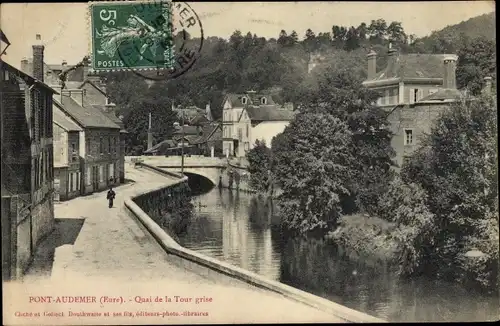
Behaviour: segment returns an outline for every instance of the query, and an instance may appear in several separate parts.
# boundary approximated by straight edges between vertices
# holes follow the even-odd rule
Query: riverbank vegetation
[[[389,172],[387,160],[391,155],[387,148],[369,142],[370,137],[362,137],[364,129],[358,128],[357,139],[344,120],[327,113],[319,113],[315,108],[302,111],[283,133],[274,138],[267,164],[271,166],[275,182],[285,190],[278,198],[282,227],[298,234],[320,233],[340,245],[361,255],[396,263],[399,267],[398,274],[402,277],[427,275],[493,290],[498,288],[499,235],[496,151],[496,104],[491,96],[480,96],[455,103],[438,118],[429,135],[425,136],[419,148],[397,176]],[[385,153],[384,164],[366,166],[370,161],[370,153]],[[375,179],[365,170],[377,169],[385,173]],[[368,114],[373,108],[366,106],[364,117],[373,115]],[[359,194],[371,190],[372,196],[359,196]],[[354,103],[363,103],[356,99]]]

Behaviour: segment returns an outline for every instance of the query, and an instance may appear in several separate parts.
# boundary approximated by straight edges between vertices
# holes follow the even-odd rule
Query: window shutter
[[[409,90],[409,103],[412,104],[414,103],[414,97],[415,89],[411,88]]]
[[[417,101],[421,100],[423,97],[423,90],[421,89],[419,89],[417,95]]]

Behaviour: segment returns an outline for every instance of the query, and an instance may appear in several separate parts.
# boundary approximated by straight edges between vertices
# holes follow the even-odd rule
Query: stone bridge
[[[192,155],[192,156],[184,156],[184,174],[189,177],[200,177],[205,179],[215,186],[219,185],[219,179],[224,173],[228,166],[227,159]],[[160,168],[167,170],[167,171],[181,173],[181,166],[182,158],[179,156],[137,156],[135,157],[126,157],[126,161],[129,160],[132,162],[137,161]]]

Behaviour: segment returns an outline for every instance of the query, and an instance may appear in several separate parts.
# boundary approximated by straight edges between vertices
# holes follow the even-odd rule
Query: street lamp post
[[[182,127],[181,125],[182,130],[182,134],[181,151],[181,174],[183,174],[184,168],[184,137],[185,133],[184,128],[184,109],[183,107],[181,108],[182,112]]]

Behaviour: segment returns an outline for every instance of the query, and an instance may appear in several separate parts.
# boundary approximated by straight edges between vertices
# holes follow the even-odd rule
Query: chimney
[[[33,70],[32,74],[34,78],[38,80],[43,82],[44,80],[44,46],[42,43],[40,34],[36,34],[36,41],[34,45],[32,46],[33,50]]]
[[[396,61],[398,53],[397,49],[393,48],[392,47],[392,43],[389,43],[388,56],[387,62],[388,70],[386,71],[390,72],[394,71],[394,66],[396,65]],[[389,75],[388,78],[394,77],[395,76]]]
[[[444,88],[455,89],[456,89],[456,63],[457,59],[456,56],[446,56],[444,59],[444,69],[443,86]]]
[[[67,65],[67,61],[63,59],[62,64],[62,66],[66,66]]]
[[[484,77],[485,85],[485,87],[483,89],[483,94],[490,95],[492,91],[492,77],[488,76],[486,77]]]
[[[377,55],[375,51],[371,50],[370,51],[367,55],[368,66],[367,79],[370,80],[375,78],[376,74],[376,59]]]
[[[21,61],[21,71],[30,75],[32,75],[31,68],[30,70],[30,65],[28,59],[25,57],[23,57]]]

